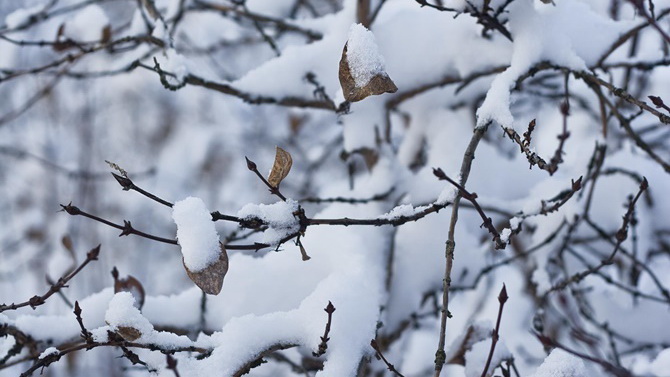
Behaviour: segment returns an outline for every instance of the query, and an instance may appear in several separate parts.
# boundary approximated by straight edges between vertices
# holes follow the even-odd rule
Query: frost
[[[218,260],[220,252],[219,237],[217,233],[210,213],[201,199],[193,197],[187,197],[187,198],[174,204],[172,217],[177,226],[177,239],[181,248],[185,266],[192,271],[200,271]]]
[[[285,201],[280,201],[276,203],[268,205],[264,204],[248,204],[238,211],[237,216],[243,219],[248,220],[260,219],[269,227],[264,233],[262,242],[273,245],[277,244],[281,239],[298,231],[300,227],[299,220],[294,214],[298,209],[298,202],[290,198]]]
[[[350,27],[347,45],[347,60],[351,74],[355,81],[357,87],[363,87],[368,84],[373,77],[380,74],[386,75],[385,70],[385,62],[383,57],[380,53],[373,33],[360,24],[354,24]]]

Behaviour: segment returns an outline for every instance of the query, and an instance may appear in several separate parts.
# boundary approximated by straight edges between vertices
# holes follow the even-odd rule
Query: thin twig
[[[498,297],[499,309],[495,329],[493,330],[492,337],[492,341],[491,346],[488,357],[481,375],[481,377],[486,377],[493,357],[496,345],[499,339],[501,318],[502,316],[503,308],[508,298],[508,297],[504,283]]]
[[[35,296],[24,302],[17,304],[0,304],[0,313],[9,310],[15,310],[19,308],[29,306],[33,309],[45,303],[47,299],[64,287],[65,287],[68,282],[81,271],[91,262],[98,259],[100,251],[100,244],[98,246],[92,249],[87,253],[86,258],[74,271],[58,279],[58,281],[53,285],[50,288],[46,293],[41,296]]]

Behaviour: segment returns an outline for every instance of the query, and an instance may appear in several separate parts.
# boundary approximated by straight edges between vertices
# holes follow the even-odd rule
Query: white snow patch
[[[42,359],[50,355],[59,353],[59,350],[55,347],[50,347],[45,350],[39,355],[39,359]]]
[[[289,198],[285,202],[281,201],[270,205],[249,203],[237,212],[237,216],[245,220],[259,219],[268,225],[268,229],[264,233],[262,242],[270,244],[276,244],[283,238],[297,231],[300,227],[298,218],[292,214],[298,210],[298,202]]]
[[[36,6],[28,8],[22,9],[18,9],[12,12],[5,17],[5,23],[8,28],[13,29],[20,27],[29,22],[30,18],[38,14],[43,10],[43,6]]]
[[[117,330],[120,327],[130,327],[139,331],[143,335],[153,333],[153,326],[140,312],[134,305],[135,303],[135,299],[130,292],[117,292],[109,303],[108,309],[105,314],[105,320],[113,330]]]
[[[586,377],[587,375],[585,366],[582,360],[560,349],[554,349],[545,359],[544,361],[536,371],[533,377]]]
[[[479,377],[484,369],[490,350],[492,339],[488,338],[474,344],[470,350],[466,352],[465,357],[466,361],[465,366],[465,373],[466,377]],[[504,360],[512,357],[512,355],[507,348],[501,339],[497,344],[492,358],[488,368],[487,375]]]
[[[381,74],[385,74],[385,62],[383,57],[380,53],[373,33],[361,24],[354,24],[350,27],[347,44],[347,61],[353,78],[357,87],[363,87],[375,76]]]
[[[210,213],[201,199],[193,197],[187,197],[187,198],[174,204],[172,216],[177,226],[177,239],[181,248],[185,266],[192,271],[199,271],[218,260],[220,252],[219,237],[217,233]]]
[[[86,41],[84,42],[99,41],[102,37],[102,30],[111,23],[109,20],[103,9],[97,5],[89,5],[78,12],[69,20],[65,24],[64,33],[64,37],[77,41]]]

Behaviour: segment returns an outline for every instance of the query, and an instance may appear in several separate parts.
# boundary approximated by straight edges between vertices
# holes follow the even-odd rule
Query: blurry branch
[[[3,35],[7,33],[18,31],[25,30],[39,23],[56,16],[69,13],[86,7],[89,5],[107,2],[130,2],[134,0],[88,0],[73,4],[64,6],[53,10],[49,10],[58,3],[58,0],[50,0],[48,4],[45,5],[41,11],[35,13],[29,17],[26,22],[22,23],[16,27],[10,28],[6,25],[0,25],[0,35]]]
[[[65,175],[69,178],[86,179],[102,179],[108,177],[106,172],[94,172],[73,170],[57,164],[50,160],[36,155],[26,151],[15,148],[11,146],[0,146],[0,155],[10,156],[11,157],[22,160],[34,160],[48,169],[53,172]],[[134,174],[135,175],[147,176],[154,174],[155,170],[154,168],[149,168],[148,170]]]
[[[503,308],[508,299],[505,285],[504,284],[498,296],[499,305],[499,309],[496,324],[492,334],[492,341],[490,350],[484,368],[482,372],[481,377],[486,377],[493,357],[496,345],[499,339],[500,325],[502,316]]]
[[[561,290],[574,283],[578,283],[588,276],[592,274],[596,273],[606,266],[608,266],[614,263],[614,258],[619,250],[621,245],[628,237],[628,231],[629,225],[633,216],[635,206],[641,195],[648,187],[648,183],[645,178],[640,185],[639,190],[635,196],[629,201],[627,210],[623,218],[623,222],[616,234],[616,242],[614,246],[614,249],[609,256],[601,261],[601,263],[586,270],[575,274],[553,285],[544,295],[547,296],[552,292]]]
[[[447,176],[441,168],[433,168],[433,174],[440,180],[444,180],[448,182],[459,190],[459,196],[471,202],[475,209],[483,220],[483,225],[493,237],[496,249],[504,249],[506,246],[506,242],[503,242],[499,233],[494,226],[491,218],[486,215],[476,200],[478,194],[468,192],[464,187]]]
[[[665,30],[658,25],[656,17],[653,14],[653,3],[651,0],[650,2],[652,9],[652,15],[648,12],[644,4],[644,1],[640,0],[628,0],[628,2],[632,4],[636,9],[638,14],[642,15],[653,28],[656,29],[665,41],[665,43],[670,43],[670,35],[667,34]]]
[[[248,10],[246,6],[241,8],[234,6],[230,6],[222,4],[215,4],[200,0],[194,0],[193,5],[186,10],[215,10],[221,12],[225,17],[228,13],[246,18],[252,21],[256,26],[259,23],[268,23],[276,26],[279,31],[290,31],[302,34],[310,39],[310,41],[319,40],[324,36],[319,32],[301,27],[297,25],[290,23],[285,20],[271,17],[253,12]]]
[[[140,36],[130,36],[104,43],[96,43],[91,46],[80,46],[80,51],[76,53],[68,53],[64,56],[49,63],[37,67],[19,70],[4,69],[0,70],[0,83],[6,82],[21,76],[42,73],[65,64],[71,64],[85,56],[102,50],[109,49],[116,46],[130,43],[135,46],[144,43],[149,43],[161,47],[165,47],[164,42],[159,39],[149,35],[144,35]]]
[[[391,138],[390,112],[395,110],[404,102],[431,90],[454,84],[459,84],[456,93],[468,86],[471,83],[480,78],[494,75],[502,72],[506,70],[509,66],[497,66],[480,72],[476,72],[464,77],[449,75],[445,76],[437,81],[421,85],[414,88],[399,91],[390,98],[386,103],[386,115],[385,138],[387,142],[390,142]]]
[[[670,173],[670,164],[662,159],[632,128],[629,119],[622,115],[617,107],[608,100],[600,90],[600,88],[596,87],[591,83],[591,87],[600,99],[610,110],[626,133],[635,143],[641,149],[651,158],[661,166],[666,172]],[[665,122],[662,120],[663,123],[670,124],[670,117],[664,114],[658,113],[664,117],[667,118]],[[655,108],[653,112],[657,112]]]
[[[74,271],[58,279],[58,281],[53,285],[50,288],[46,293],[41,296],[35,296],[24,302],[17,304],[0,304],[0,313],[9,310],[15,310],[24,307],[29,306],[34,309],[38,306],[43,305],[47,299],[64,287],[66,287],[67,283],[92,261],[97,260],[100,250],[100,244],[98,246],[92,249],[87,253],[86,258]]]
[[[328,304],[324,310],[327,313],[328,317],[324,332],[324,336],[320,337],[321,341],[316,352],[312,352],[313,357],[319,357],[325,354],[328,347],[329,335],[332,323],[332,315],[336,309],[329,300]]]
[[[60,81],[63,75],[58,73],[53,79],[34,94],[20,106],[16,109],[7,113],[0,117],[0,127],[16,119],[29,110],[34,106],[42,99],[50,95],[52,91],[57,85]]]
[[[626,369],[615,365],[603,359],[597,358],[581,352],[576,351],[567,347],[555,340],[542,334],[535,333],[535,336],[539,339],[542,344],[560,349],[581,359],[589,361],[599,365],[607,372],[616,377],[633,377],[634,375]]]
[[[375,201],[385,201],[395,190],[394,186],[387,191],[383,193],[372,196],[368,198],[354,198],[340,197],[326,198],[310,197],[301,199],[300,202],[307,203],[314,203],[318,204],[327,203],[336,203],[359,204],[363,204]]]
[[[404,377],[404,375],[399,372],[395,367],[395,366],[388,361],[384,356],[380,348],[375,339],[373,339],[370,344],[373,349],[375,350],[377,359],[382,360],[386,365],[389,371],[395,375],[399,377]]]
[[[598,67],[603,67],[605,61],[609,56],[626,42],[630,39],[638,34],[642,30],[651,25],[649,21],[643,22],[630,29],[629,31],[621,35],[599,59],[595,66]],[[659,13],[656,18],[657,21],[660,20],[670,13],[670,8],[668,8]]]
[[[250,18],[252,23],[255,28],[270,47],[274,52],[276,56],[281,56],[281,51],[272,37],[267,34],[260,23],[258,19]],[[246,4],[246,1],[241,1],[241,6],[245,13],[248,14],[249,10]]]

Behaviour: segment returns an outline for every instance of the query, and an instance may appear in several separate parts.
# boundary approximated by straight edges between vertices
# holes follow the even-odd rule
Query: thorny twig
[[[34,309],[38,306],[43,305],[47,299],[64,287],[66,287],[68,282],[82,270],[91,262],[98,259],[100,251],[100,244],[98,246],[92,249],[87,253],[86,258],[75,270],[65,276],[59,278],[57,282],[53,285],[50,288],[46,293],[41,296],[35,296],[24,302],[17,304],[0,304],[0,313],[9,310],[15,310],[24,307],[29,306]]]

